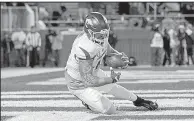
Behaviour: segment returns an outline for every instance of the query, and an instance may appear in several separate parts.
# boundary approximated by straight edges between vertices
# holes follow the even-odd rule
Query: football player
[[[96,12],[92,12],[85,18],[84,25],[84,29],[82,33],[78,35],[73,44],[67,63],[65,70],[65,78],[68,83],[67,86],[70,92],[83,102],[83,104],[89,109],[93,111],[99,112],[101,113],[112,114],[116,112],[116,108],[110,100],[100,92],[104,92],[112,95],[118,98],[127,99],[125,100],[133,101],[134,106],[142,106],[150,110],[154,110],[158,108],[158,104],[151,101],[146,100],[138,96],[121,86],[116,83],[120,79],[120,74],[113,71],[111,71],[111,75],[109,76],[102,70],[100,69],[100,65],[102,62],[104,56],[113,53],[122,54],[126,61],[128,60],[125,54],[123,54],[112,48],[108,42],[109,32],[109,26],[106,18],[100,13]],[[121,68],[126,68],[128,64],[127,64]]]

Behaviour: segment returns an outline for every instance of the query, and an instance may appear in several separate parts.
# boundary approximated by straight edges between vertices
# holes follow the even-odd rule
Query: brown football
[[[113,68],[117,68],[125,66],[125,64],[123,60],[121,59],[122,55],[114,54],[110,55],[112,56],[106,56],[106,57],[105,61],[108,66]]]

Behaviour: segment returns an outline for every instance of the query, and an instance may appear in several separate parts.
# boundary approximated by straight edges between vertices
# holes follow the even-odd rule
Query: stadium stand
[[[94,8],[88,9],[91,11],[96,9],[106,15],[110,24],[118,37],[119,41],[116,47],[123,48],[124,45],[133,48],[132,50],[128,49],[124,49],[128,53],[128,56],[135,56],[140,63],[141,64],[149,64],[149,41],[152,32],[150,32],[152,27],[156,24],[161,24],[165,16],[172,18],[175,22],[175,30],[181,24],[185,25],[190,23],[194,25],[193,21],[194,15],[192,12],[194,11],[194,4],[186,3],[180,3],[182,4],[174,3],[129,3],[129,15],[124,14],[120,15],[118,14],[119,8],[119,3],[87,3],[92,5],[89,6]],[[42,40],[44,41],[44,37],[47,32],[47,29],[56,30],[62,30],[64,35],[70,35],[79,33],[82,29],[83,23],[79,20],[78,10],[79,4],[74,2],[75,3],[43,3],[30,3],[29,7],[23,6],[15,6],[10,3],[1,4],[2,15],[1,20],[1,35],[7,32],[11,33],[17,28],[22,28],[26,32],[28,31],[31,25],[36,24],[37,29],[41,29],[41,35],[43,38]],[[52,20],[53,11],[57,11],[60,15],[62,13],[61,6],[65,6],[67,11],[66,12],[71,15],[70,19],[66,20],[60,19]],[[40,7],[45,9],[48,15],[41,15],[45,12],[39,13],[44,10],[42,8],[40,11]],[[58,27],[52,26],[53,23],[60,25]],[[141,35],[142,38],[136,38],[136,35]],[[146,36],[146,40],[143,45],[142,43],[145,38]],[[125,30],[125,35],[120,33]],[[24,14],[20,14],[22,13],[16,11],[22,11],[22,9]],[[134,33],[129,35],[127,32]],[[144,50],[140,50],[143,48],[148,48]],[[140,41],[135,41],[133,40],[142,40]],[[15,21],[18,24],[14,24]],[[130,41],[128,42],[122,42],[124,41]],[[3,35],[0,39],[2,40]],[[189,8],[189,10],[186,9]]]

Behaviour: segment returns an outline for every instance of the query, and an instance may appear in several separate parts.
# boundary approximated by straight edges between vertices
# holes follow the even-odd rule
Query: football
[[[124,62],[125,61],[121,59],[122,55],[114,54],[110,55],[112,56],[106,56],[105,62],[107,65],[108,66],[113,68],[117,68],[122,67],[126,65]]]

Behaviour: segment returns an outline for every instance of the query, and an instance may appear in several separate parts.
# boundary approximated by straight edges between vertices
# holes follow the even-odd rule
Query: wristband
[[[112,82],[112,83],[116,83],[118,81],[115,77]]]

